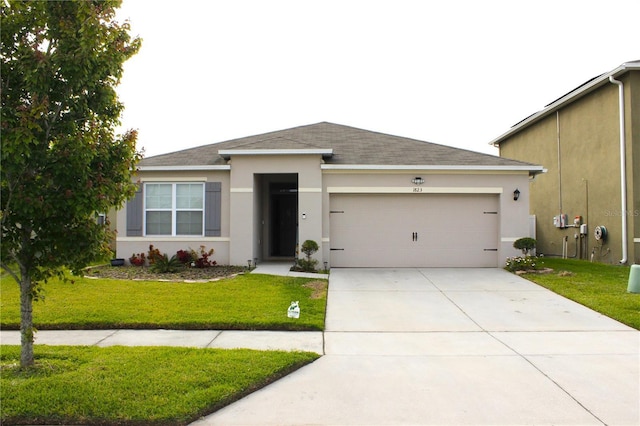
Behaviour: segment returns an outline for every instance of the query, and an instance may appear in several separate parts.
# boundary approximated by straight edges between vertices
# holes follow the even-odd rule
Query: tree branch
[[[16,274],[4,261],[0,261],[0,267],[6,271],[18,284],[20,283],[20,279]]]

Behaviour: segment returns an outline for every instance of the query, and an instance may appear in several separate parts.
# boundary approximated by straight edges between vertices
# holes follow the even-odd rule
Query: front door
[[[297,241],[297,207],[298,203],[297,190],[297,185],[288,183],[272,183],[270,186],[270,221],[270,256],[277,257],[295,257],[295,253]]]

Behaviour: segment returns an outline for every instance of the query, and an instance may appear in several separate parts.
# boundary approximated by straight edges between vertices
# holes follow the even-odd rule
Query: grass
[[[19,346],[2,346],[0,357],[1,372],[0,381],[0,399],[2,403],[0,418],[2,424],[72,424],[107,425],[184,425],[218,409],[315,360],[320,356],[312,353],[297,352],[150,347],[99,347],[36,346],[36,367],[26,370],[19,369]]]
[[[323,330],[326,305],[327,281],[316,279],[250,274],[213,282],[199,283],[140,281],[75,278],[73,283],[53,279],[44,285],[45,300],[34,302],[33,312],[34,324],[37,329],[101,329],[124,328],[219,329],[304,330]],[[18,329],[20,320],[19,289],[14,280],[5,276],[0,283],[0,309],[2,313],[0,324],[1,329]],[[300,301],[301,314],[299,319],[287,318],[287,310],[291,301]]]
[[[559,294],[566,297],[631,327],[640,330],[640,294],[627,293],[628,280],[630,268],[623,266],[617,266],[570,259],[543,258],[544,267],[553,269],[553,273],[543,274],[525,274],[523,277]]]
[[[19,346],[0,346],[0,401],[0,424],[177,425],[187,424],[236,400],[318,358],[318,354],[298,352],[150,347],[80,347],[36,345],[35,349],[36,367],[24,371],[19,368]],[[312,330],[323,330],[327,290],[327,280],[249,274],[214,282],[199,283],[140,281],[77,278],[72,283],[53,279],[44,285],[45,301],[34,302],[34,324],[40,329],[143,328]],[[11,278],[3,275],[0,285],[1,328],[19,328],[19,288]],[[287,318],[287,308],[292,300],[300,301],[302,313],[299,319]]]

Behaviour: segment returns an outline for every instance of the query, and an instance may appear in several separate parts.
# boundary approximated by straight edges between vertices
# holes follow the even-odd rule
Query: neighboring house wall
[[[543,165],[549,171],[536,177],[531,183],[531,214],[536,215],[537,227],[538,253],[549,255],[563,255],[563,239],[568,238],[567,256],[615,264],[622,258],[622,235],[621,215],[625,214],[628,222],[628,263],[640,262],[640,178],[640,72],[632,71],[616,78],[623,81],[625,90],[626,130],[627,212],[621,211],[620,144],[618,96],[618,86],[607,81],[595,90],[559,108],[499,142],[500,156]],[[571,226],[575,216],[580,216],[588,226],[587,235],[580,235],[579,228],[570,227],[562,229],[554,226],[554,215],[567,214]],[[608,231],[608,241],[596,241],[593,230],[597,226],[605,226]]]

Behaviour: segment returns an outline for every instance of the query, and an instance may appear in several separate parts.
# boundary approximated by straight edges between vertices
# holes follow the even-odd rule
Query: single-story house
[[[612,70],[589,80],[518,123],[491,142],[499,148],[501,157],[542,164],[549,171],[530,183],[531,213],[536,219],[537,250],[539,254],[578,258],[613,264],[640,263],[640,61],[625,62]]]
[[[530,235],[529,210],[529,180],[543,171],[542,166],[417,140],[323,122],[198,147],[143,159],[139,165],[137,194],[117,215],[117,256],[127,258],[133,253],[146,252],[150,244],[170,256],[180,250],[206,248],[215,250],[214,258],[220,264],[246,265],[248,261],[292,260],[299,255],[298,248],[304,240],[314,240],[320,247],[314,258],[330,267],[502,267],[507,257],[521,254],[511,246],[516,239]]]

